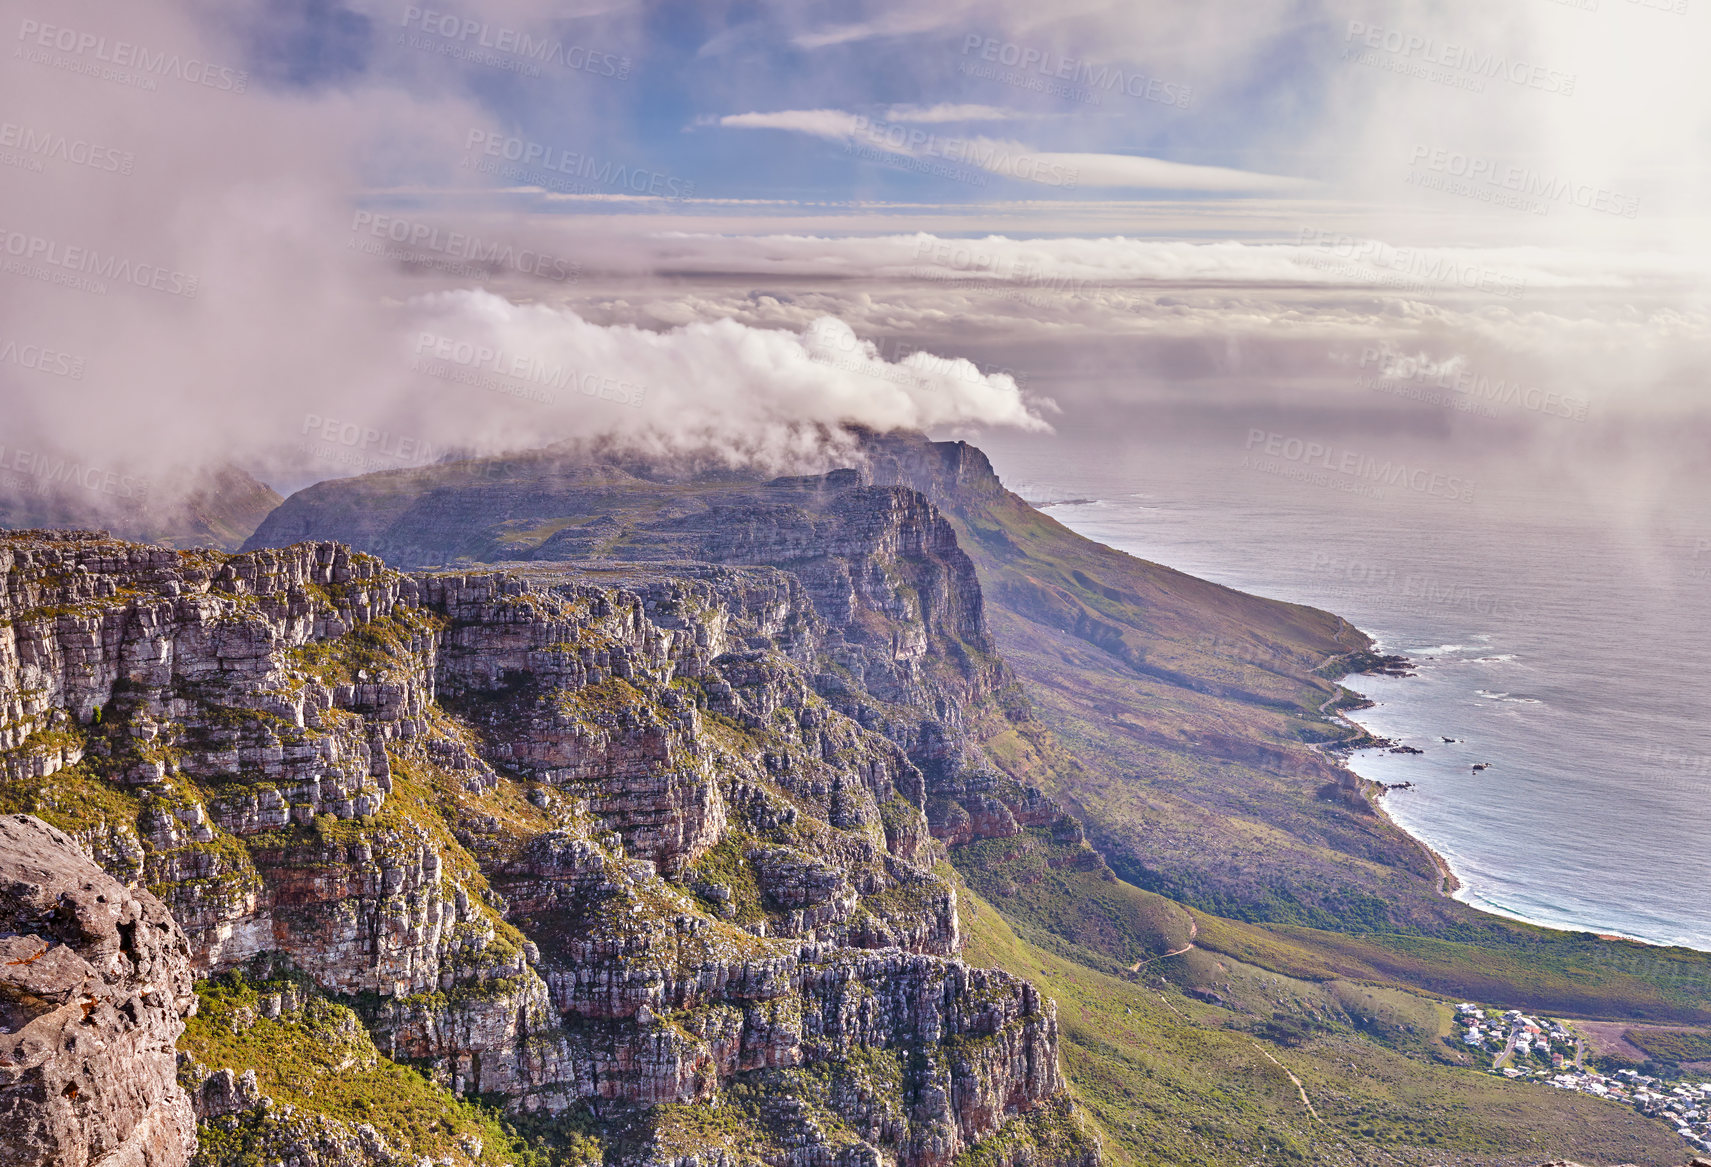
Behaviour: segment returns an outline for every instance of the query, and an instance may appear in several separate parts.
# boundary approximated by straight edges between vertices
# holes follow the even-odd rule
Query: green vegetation
[[[997,678],[995,695],[963,711],[1012,794],[1036,783],[1075,811],[1098,851],[1058,823],[953,848],[938,870],[958,881],[967,958],[1034,980],[1059,1008],[1063,1067],[1086,1116],[1053,1106],[1014,1119],[960,1163],[984,1167],[1075,1151],[1100,1132],[1113,1165],[1531,1161],[1568,1154],[1592,1161],[1679,1162],[1682,1144],[1664,1127],[1598,1100],[1483,1075],[1453,1039],[1445,997],[1553,1013],[1681,1023],[1711,1022],[1711,957],[1517,925],[1443,898],[1433,858],[1390,824],[1320,748],[1359,737],[1323,711],[1350,704],[1337,672],[1370,656],[1364,636],[1327,613],[1242,595],[1090,543],[993,485],[942,499],[977,568],[1003,661],[935,628],[923,666],[963,683],[979,669]],[[377,1000],[333,1001],[309,992],[276,1019],[261,1016],[259,1001],[302,979],[255,970],[208,983],[184,1045],[207,1067],[256,1068],[273,1098],[341,1124],[372,1123],[395,1147],[465,1163],[588,1164],[646,1146],[663,1155],[725,1149],[738,1164],[788,1148],[802,1121],[813,1121],[836,1149],[857,1138],[842,1097],[897,1117],[906,1055],[862,1049],[845,1061],[735,1075],[710,1102],[521,1119],[455,1096],[429,1075],[381,1056],[360,1024]],[[214,875],[155,885],[180,901],[231,895],[254,884],[252,853],[301,869],[340,864],[363,848],[380,860],[432,847],[478,908],[456,931],[475,978],[406,1004],[436,1005],[509,987],[499,976],[525,943],[487,881],[534,836],[568,824],[595,833],[568,791],[546,791],[513,777],[473,783],[450,746],[538,715],[585,729],[675,720],[646,687],[613,677],[569,695],[514,685],[429,717],[446,755],[394,740],[391,791],[378,813],[184,844],[153,859],[190,861]],[[625,972],[780,954],[799,945],[743,930],[777,917],[752,858],[767,846],[830,856],[829,795],[748,774],[798,772],[816,762],[792,746],[782,710],[764,725],[704,712],[705,746],[778,813],[773,828],[734,829],[669,883],[626,877],[596,893],[520,915],[551,961],[554,943],[599,932],[626,942],[695,907],[719,920],[634,958]],[[245,774],[141,797],[102,780],[135,763],[178,764],[171,736],[138,745],[126,734],[132,697],[121,686],[96,727],[39,729],[24,752],[103,742],[108,752],[51,777],[0,786],[0,809],[30,810],[85,836],[136,831],[142,818],[252,785]],[[645,533],[635,523],[754,501],[755,485],[625,482],[600,484],[598,508],[625,554],[669,556],[696,550],[668,525]],[[292,653],[292,664],[329,684],[395,676],[436,621],[402,611]],[[491,558],[530,549],[580,522],[558,517],[469,532],[453,553]],[[452,469],[370,476],[351,488],[385,504],[345,516],[358,527],[402,510]],[[271,1163],[253,1124],[208,1125],[204,1158],[223,1164]],[[1706,1054],[1705,1033],[1635,1027],[1626,1039],[1660,1062]],[[917,919],[938,889],[904,882],[864,898],[858,911]],[[293,735],[280,718],[207,708],[201,733]],[[865,828],[873,840],[919,833],[918,811],[894,797]],[[919,612],[929,584],[879,563],[890,603]],[[696,1041],[693,1009],[657,1018],[666,1039]],[[545,652],[582,655],[610,645],[569,630]],[[849,635],[889,643],[895,629],[866,609]],[[547,611],[559,599],[516,595],[505,603]],[[337,589],[315,587],[317,606],[347,606]],[[859,689],[858,673],[828,660],[824,670]],[[673,689],[704,706],[702,686],[679,679]],[[863,717],[909,717],[875,699]],[[849,743],[827,737],[845,763]]]
[[[410,609],[361,624],[343,636],[332,640],[314,641],[289,651],[293,664],[325,684],[351,683],[364,676],[369,680],[381,680],[397,669],[410,667],[410,647],[416,637],[439,626],[435,617],[416,609]]]
[[[727,919],[740,926],[754,924],[768,917],[754,866],[746,854],[755,843],[741,832],[733,831],[689,866],[682,881],[694,894],[705,912]],[[717,899],[720,889],[730,898]]]
[[[1075,1163],[1100,1144],[1088,1123],[1067,1100],[1053,1102],[1009,1120],[997,1133],[962,1153],[954,1162],[954,1167],[1002,1167],[1007,1164],[1037,1162]]]
[[[1196,951],[1160,963],[1168,979],[1115,977],[1026,941],[993,906],[965,888],[961,894],[970,963],[1000,967],[1032,980],[1058,1003],[1063,1065],[1090,1120],[1102,1136],[1111,1167],[1180,1165],[1329,1164],[1358,1167],[1376,1162],[1437,1163],[1468,1157],[1478,1161],[1533,1162],[1560,1155],[1591,1162],[1680,1163],[1680,1139],[1661,1125],[1594,1098],[1491,1077],[1455,1060],[1440,1035],[1442,1003],[1402,991],[1342,982],[1315,984]]]
[[[964,489],[940,500],[977,568],[996,640],[1032,702],[1032,713],[994,727],[987,755],[1016,778],[1038,784],[1073,810],[1118,877],[1195,911],[1200,945],[1286,974],[1326,980],[1342,977],[1546,1012],[1696,1022],[1711,1020],[1711,953],[1646,946],[1539,928],[1480,912],[1439,893],[1440,870],[1429,853],[1370,807],[1367,796],[1317,746],[1359,735],[1319,710],[1348,702],[1348,691],[1331,680],[1337,668],[1381,664],[1359,632],[1329,613],[1239,593],[1092,543],[993,484],[990,490]],[[1011,897],[1002,879],[1025,888],[1026,881],[958,858],[959,871],[1022,926],[1065,938],[1092,923],[1044,924],[1049,888]]]
[[[1495,1002],[1511,1007],[1561,1014],[1692,1021],[1711,1019],[1711,983],[1705,979],[1706,954],[1686,949],[1665,949],[1500,921],[1463,939],[1397,934],[1352,935],[1286,926],[1255,926],[1196,913],[1200,945],[1278,972],[1314,978],[1346,977],[1415,988],[1447,997]],[[1631,973],[1622,964],[1630,949],[1645,949],[1649,963]]]
[[[1086,844],[1054,844],[1049,828],[1032,828],[1009,838],[985,840],[953,848],[950,858],[960,876],[987,901],[998,904],[1015,928],[1034,943],[1114,974],[1186,946],[1193,937],[1194,922],[1189,912],[1166,899],[1118,880]]]
[[[369,1123],[393,1149],[413,1156],[448,1157],[457,1165],[514,1164],[518,1167],[543,1167],[571,1160],[526,1143],[494,1108],[460,1098],[418,1070],[383,1057],[352,1009],[321,996],[307,976],[278,973],[258,979],[236,971],[197,984],[198,1011],[189,1021],[179,1047],[207,1068],[255,1069],[260,1090],[278,1105],[292,1105],[352,1127]],[[203,1123],[201,1161],[228,1167],[244,1167],[246,1134],[242,1124]],[[263,1015],[263,999],[278,996],[295,1005],[272,1018]]]
[[[1637,1028],[1627,1030],[1624,1035],[1625,1040],[1660,1062],[1680,1063],[1695,1062],[1711,1062],[1711,1032]]]
[[[50,824],[75,836],[93,829],[116,827],[135,833],[141,802],[136,794],[97,777],[88,762],[81,762],[42,778],[24,778],[0,782],[0,813],[21,813],[34,814]]]

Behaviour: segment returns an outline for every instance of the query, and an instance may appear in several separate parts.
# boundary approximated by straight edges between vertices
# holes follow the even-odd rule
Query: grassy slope
[[[1427,882],[1434,868],[1421,849],[1360,805],[1321,797],[1341,775],[1307,743],[1332,740],[1345,732],[1317,712],[1338,688],[1312,672],[1331,657],[1366,648],[1365,638],[1333,615],[1236,593],[1093,544],[1006,492],[964,507],[956,517],[981,576],[995,633],[1007,659],[1026,684],[1042,718],[1080,765],[1058,768],[1054,791],[1078,809],[1098,845],[1121,874],[1138,884],[1208,910],[1251,918],[1322,924],[1359,915],[1358,894],[1435,905]]]
[[[1675,1165],[1685,1158],[1680,1140],[1662,1124],[1593,1098],[1505,1081],[1451,1063],[1462,1056],[1441,1042],[1449,1010],[1425,997],[1338,981],[1315,984],[1200,954],[1167,959],[1175,978],[1216,977],[1229,1008],[1186,997],[1172,983],[1111,977],[1066,954],[1029,943],[999,912],[965,887],[961,897],[970,963],[1002,967],[1037,982],[1058,1003],[1064,1065],[1079,1098],[1104,1135],[1107,1160],[1116,1167],[1144,1164],[1356,1164],[1536,1163],[1562,1154],[1592,1162]],[[1294,1073],[1318,1117],[1309,1112],[1289,1074]]]

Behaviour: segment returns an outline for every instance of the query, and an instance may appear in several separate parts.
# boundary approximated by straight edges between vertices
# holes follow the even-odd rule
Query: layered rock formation
[[[933,868],[943,854],[926,821],[936,783],[976,806],[955,829],[1012,832],[1050,810],[958,763],[957,719],[1000,679],[986,653],[978,593],[947,529],[917,493],[785,484],[782,495],[824,497],[827,528],[793,549],[790,523],[714,524],[748,556],[801,560],[793,570],[657,563],[643,569],[404,574],[329,542],[230,556],[139,547],[80,532],[23,532],[0,539],[0,744],[6,804],[59,822],[115,877],[152,889],[183,927],[198,974],[295,975],[308,993],[361,1016],[377,1056],[416,1061],[453,1093],[497,1098],[514,1113],[576,1114],[610,1161],[669,1161],[690,1128],[728,1162],[940,1164],[1014,1123],[1055,1122],[1063,1160],[1094,1154],[1064,1113],[1053,1007],[1022,980],[961,965],[954,890]],[[326,1127],[255,1101],[299,1088],[267,1067],[212,1063],[190,1075],[204,1104],[205,1117],[277,1154],[283,1138],[367,1147],[358,1124]],[[192,1040],[202,1054],[234,1057],[241,1026],[225,1022]],[[253,1097],[206,1084],[249,1069],[263,1078]],[[458,1143],[454,1162],[502,1161]],[[397,1129],[374,1144],[403,1155]]]
[[[550,453],[389,473],[319,484],[293,495],[259,527],[245,549],[270,548],[305,538],[336,539],[405,567],[465,561],[594,566],[642,592],[659,573],[696,573],[707,564],[777,567],[794,578],[815,619],[818,642],[807,647],[808,682],[833,708],[900,745],[926,781],[931,829],[942,838],[965,836],[996,799],[1009,805],[1028,801],[1029,795],[993,771],[977,743],[1007,730],[1022,701],[990,635],[974,567],[932,496],[948,500],[964,489],[1001,488],[982,454],[968,446],[874,440],[873,465],[815,476],[759,481],[732,474],[682,479],[650,467],[621,467]]]
[[[196,1143],[190,1098],[176,1081],[174,1045],[194,1004],[190,955],[184,935],[158,900],[146,892],[127,889],[92,863],[69,836],[29,815],[0,816],[0,1161],[19,1167],[177,1167],[188,1162]]]

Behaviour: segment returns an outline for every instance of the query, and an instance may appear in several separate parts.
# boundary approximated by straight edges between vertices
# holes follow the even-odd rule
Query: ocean
[[[1681,452],[1683,471],[1660,472],[1677,455],[1670,442],[1628,444],[1646,455],[1607,454],[1597,467],[1536,464],[1492,446],[1353,440],[1314,452],[1266,429],[1211,420],[1180,428],[1071,416],[1053,437],[995,435],[979,439],[1007,484],[1080,533],[1116,548],[1232,587],[1337,612],[1418,666],[1413,678],[1354,677],[1346,683],[1376,703],[1353,716],[1373,732],[1425,751],[1417,756],[1361,751],[1349,763],[1365,778],[1415,785],[1383,796],[1389,815],[1445,858],[1462,884],[1457,897],[1481,908],[1532,922],[1711,950],[1711,516],[1711,483],[1694,471],[1696,454]],[[1385,466],[1363,462],[1369,449],[1383,455]]]

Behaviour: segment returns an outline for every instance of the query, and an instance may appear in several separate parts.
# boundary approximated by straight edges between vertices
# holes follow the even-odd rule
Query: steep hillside
[[[918,652],[920,682],[885,709],[845,711],[901,741],[946,798],[929,800],[935,832],[953,845],[971,841],[954,823],[991,820],[984,798],[1018,805],[1037,786],[1085,825],[1100,872],[1206,913],[1281,930],[1273,952],[1315,946],[1353,967],[1447,994],[1490,993],[1489,966],[1505,968],[1515,1004],[1624,1017],[1631,1001],[1644,1017],[1711,1018],[1711,966],[1703,954],[1673,950],[1659,982],[1623,972],[1634,946],[1515,924],[1444,897],[1437,858],[1376,811],[1375,796],[1333,753],[1358,735],[1328,712],[1354,699],[1331,678],[1378,663],[1365,636],[1331,613],[1235,592],[1081,538],[1004,488],[984,454],[966,443],[865,433],[863,466],[815,478],[765,481],[733,472],[695,476],[641,466],[592,463],[555,451],[321,483],[291,497],[259,527],[253,545],[317,534],[346,538],[414,563],[442,563],[464,554],[549,563],[573,554],[584,568],[684,558],[777,565],[803,580],[821,614],[859,658],[894,642],[893,613],[921,609],[928,637]],[[882,513],[919,515],[928,561],[892,567],[904,524],[884,524],[866,533],[846,515],[871,515],[878,499]],[[1179,910],[1150,906],[1125,913],[1146,951],[1133,958],[1170,950]],[[1028,908],[1063,941],[1103,926],[1042,902]],[[949,580],[983,612],[981,621],[932,613],[939,580]],[[939,761],[920,748],[944,739],[958,744]],[[951,856],[972,880],[982,878],[956,845]],[[1067,853],[1050,860],[1054,870],[1082,861]],[[1520,971],[1548,966],[1561,972],[1540,978]]]
[[[1331,614],[1250,596],[1131,558],[1080,538],[1005,490],[978,449],[906,435],[865,436],[868,465],[816,478],[763,482],[733,474],[688,479],[550,454],[397,472],[321,484],[294,495],[263,523],[248,545],[259,548],[308,537],[345,539],[390,561],[419,566],[456,560],[699,561],[776,565],[800,576],[827,622],[882,643],[892,609],[954,583],[957,594],[984,599],[984,620],[964,611],[923,620],[931,639],[918,647],[921,661],[979,662],[981,683],[936,687],[934,707],[980,709],[1020,676],[1028,693],[974,728],[993,760],[1017,778],[1046,786],[1076,809],[1102,851],[1132,883],[1210,910],[1319,926],[1371,916],[1377,897],[1395,901],[1403,918],[1436,918],[1430,855],[1372,813],[1348,773],[1306,745],[1347,735],[1319,709],[1340,691],[1316,672],[1330,660],[1369,648],[1367,638]],[[867,531],[877,497],[911,517],[923,497],[934,505],[919,520],[936,578],[909,578],[888,568],[901,521]]]
[[[1592,1016],[1711,1021],[1711,956],[1535,927],[1477,911],[1440,893],[1444,873],[1435,857],[1377,812],[1378,794],[1338,763],[1333,749],[1353,732],[1323,715],[1352,697],[1331,679],[1344,672],[1378,665],[1366,637],[1331,614],[1239,593],[1105,547],[1074,533],[1004,488],[982,452],[964,443],[931,443],[910,435],[869,435],[871,479],[908,483],[939,504],[977,565],[995,641],[1058,746],[1010,768],[1019,778],[1039,784],[1078,815],[1096,847],[1125,880],[1211,915],[1264,928],[1203,927],[1199,943],[1283,973],[1381,980],[1451,996]]]

